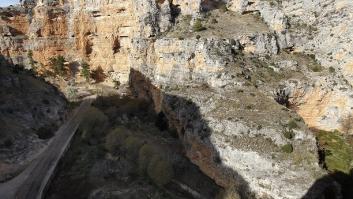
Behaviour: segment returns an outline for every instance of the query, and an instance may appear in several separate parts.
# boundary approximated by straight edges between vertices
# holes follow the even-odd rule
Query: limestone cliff
[[[337,129],[343,131],[343,121],[350,115],[353,106],[351,73],[352,69],[352,33],[352,5],[349,1],[291,0],[191,0],[69,0],[53,1],[25,1],[22,7],[2,8],[0,15],[0,53],[16,64],[29,65],[28,52],[32,52],[35,65],[43,70],[50,70],[49,58],[61,54],[72,63],[88,62],[92,69],[101,67],[109,77],[105,83],[116,81],[130,84],[138,96],[149,99],[154,105],[156,112],[164,112],[171,127],[176,128],[189,158],[220,185],[227,188],[236,187],[244,198],[300,198],[323,171],[319,169],[315,136],[308,128],[332,131]],[[274,99],[279,88],[290,98],[286,104],[289,109],[278,104]]]

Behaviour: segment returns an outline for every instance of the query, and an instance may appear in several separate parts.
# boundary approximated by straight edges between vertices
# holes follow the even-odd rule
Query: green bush
[[[319,65],[315,65],[311,67],[311,70],[314,72],[321,72],[322,71],[322,67]]]
[[[82,133],[82,137],[83,139],[93,137],[100,137],[101,133],[103,133],[106,127],[108,122],[108,118],[107,117],[103,112],[96,108],[92,107],[90,107],[86,112],[80,125],[79,128]]]
[[[137,159],[138,158],[138,154],[140,149],[143,145],[144,144],[142,140],[137,137],[131,136],[129,136],[129,137],[125,139],[125,141],[123,145],[123,149],[125,149],[129,158],[133,159]]]
[[[147,171],[148,175],[154,183],[161,187],[169,183],[173,177],[174,176],[174,172],[173,167],[169,162],[157,155],[151,159],[151,160],[148,165]]]
[[[338,131],[328,132],[324,131],[320,131],[317,135],[317,139],[320,147],[324,152],[325,157],[324,160],[325,165],[328,170],[332,172],[337,171],[345,172],[347,175],[352,168],[353,166],[353,150],[352,148],[342,135]]]
[[[193,26],[193,31],[197,32],[202,31],[207,29],[202,25],[202,23],[200,19],[196,19]]]
[[[294,129],[298,128],[298,125],[294,119],[293,119],[289,121],[288,124],[288,128],[290,129]]]
[[[284,138],[285,136],[287,139],[291,139],[294,138],[295,135],[292,129],[287,130],[287,129],[283,131]]]
[[[291,144],[285,144],[287,145],[283,145],[281,148],[283,152],[288,153],[292,153],[293,151],[293,145]]]
[[[116,128],[107,135],[105,139],[105,149],[112,153],[120,146],[122,146],[126,139],[129,137],[130,133],[128,129],[119,127],[117,128]]]
[[[35,70],[36,69],[35,62],[33,58],[33,51],[31,50],[29,50],[27,54],[28,60],[29,58],[29,63],[31,67],[31,69]]]
[[[55,73],[61,75],[59,76],[64,76],[66,72],[65,65],[66,60],[65,59],[64,57],[60,55],[60,56],[50,58],[50,64]]]
[[[145,174],[148,167],[148,165],[151,159],[154,155],[158,153],[156,149],[150,144],[146,144],[142,146],[139,151],[138,164],[139,171],[141,175],[143,175]]]
[[[91,75],[90,68],[90,67],[88,63],[86,62],[82,62],[81,65],[82,69],[81,70],[81,76],[83,76],[86,80],[88,83],[90,79],[90,73]]]

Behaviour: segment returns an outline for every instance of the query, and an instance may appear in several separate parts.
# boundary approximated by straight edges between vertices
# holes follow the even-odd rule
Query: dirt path
[[[95,96],[91,96],[84,99],[80,106],[75,110],[73,115],[66,123],[62,125],[56,133],[56,135],[46,149],[20,174],[18,176],[7,182],[0,184],[0,199],[41,199],[44,191],[50,181],[51,178],[59,161],[69,146],[72,138],[76,131],[82,119],[84,114],[87,109],[91,104],[95,98]]]

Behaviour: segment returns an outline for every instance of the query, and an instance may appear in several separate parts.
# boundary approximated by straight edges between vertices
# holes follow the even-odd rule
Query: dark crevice
[[[155,124],[155,125],[160,129],[158,130],[165,131],[169,129],[168,120],[163,112],[159,112],[161,113],[158,113]]]

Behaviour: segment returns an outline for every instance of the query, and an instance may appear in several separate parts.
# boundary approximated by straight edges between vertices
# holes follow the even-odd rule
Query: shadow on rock
[[[210,139],[212,131],[200,112],[200,108],[195,103],[188,99],[175,95],[170,94],[163,91],[152,84],[151,80],[144,76],[141,72],[131,69],[129,83],[132,91],[135,96],[146,100],[153,104],[155,112],[160,116],[165,116],[167,120],[167,126],[168,128],[176,131],[178,139],[182,142],[186,156],[195,164],[207,175],[213,179],[218,184],[226,189],[225,193],[218,198],[224,199],[229,198],[239,198],[239,196],[244,199],[255,198],[255,194],[251,192],[247,181],[237,172],[223,164],[218,151]],[[162,128],[166,128],[164,124]]]
[[[302,199],[352,199],[353,197],[353,169],[352,169],[349,175],[345,173],[341,172],[337,172],[330,174],[327,175],[317,180],[311,187],[306,194]]]

